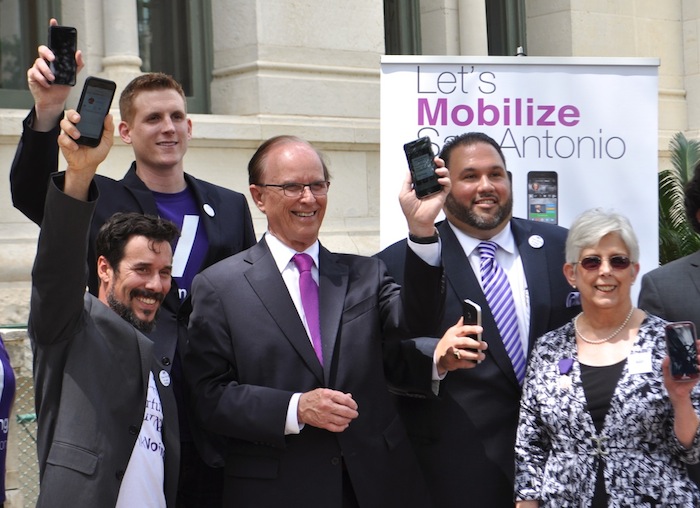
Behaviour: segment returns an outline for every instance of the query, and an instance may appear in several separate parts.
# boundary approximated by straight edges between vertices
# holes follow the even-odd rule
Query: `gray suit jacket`
[[[694,253],[666,264],[646,273],[642,278],[638,306],[649,313],[670,321],[690,321],[694,323],[697,330],[700,330],[700,251]],[[700,485],[700,464],[688,466],[689,474],[696,484]]]
[[[153,355],[153,343],[109,308],[86,291],[86,258],[89,228],[96,201],[79,202],[61,193],[62,177],[56,175],[50,184],[34,267],[29,328],[34,354],[35,395],[39,426],[37,444],[40,473],[40,493],[37,506],[89,508],[115,506],[121,482],[143,421],[149,372],[154,372],[164,416],[162,435],[165,448],[165,490],[168,506],[174,506],[178,475],[179,449],[177,413],[171,385],[164,386],[158,375],[163,367]],[[97,194],[93,185],[91,199]]]
[[[638,303],[639,307],[650,313],[671,321],[692,321],[700,331],[700,251],[661,266],[647,273],[642,277],[641,290]]]

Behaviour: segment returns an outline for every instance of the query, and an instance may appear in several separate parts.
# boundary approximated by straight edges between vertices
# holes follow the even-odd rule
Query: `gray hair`
[[[610,233],[617,233],[628,249],[632,262],[639,262],[639,244],[635,233],[628,219],[619,213],[604,210],[600,208],[594,208],[584,212],[575,219],[569,230],[566,242],[566,262],[571,263],[577,262],[583,249],[595,246],[603,237]]]

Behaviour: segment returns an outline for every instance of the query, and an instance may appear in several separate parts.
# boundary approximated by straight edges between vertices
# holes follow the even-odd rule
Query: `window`
[[[525,0],[484,0],[486,7],[488,47],[489,55],[504,55],[515,56],[519,47],[526,48],[525,25]],[[422,54],[421,43],[420,0],[384,0],[385,46],[385,51],[388,55],[393,54],[418,55]],[[460,8],[466,4],[459,3]]]
[[[7,108],[29,109],[33,104],[33,100],[28,90],[26,79],[26,72],[32,65],[37,56],[37,47],[47,42],[48,21],[51,17],[55,17],[60,10],[59,2],[55,0],[0,0],[0,74],[0,107]]]
[[[163,72],[171,75],[182,84],[188,101],[188,111],[195,113],[210,113],[209,87],[212,66],[211,57],[211,0],[137,0],[139,43],[139,51],[143,62],[142,70],[146,72]]]
[[[385,51],[386,55],[419,55],[422,53],[421,42],[420,7],[419,0],[384,0],[384,7]]]
[[[491,0],[486,2],[488,45],[489,55],[514,56],[518,53],[518,47],[526,48],[525,23],[525,11],[524,0]]]

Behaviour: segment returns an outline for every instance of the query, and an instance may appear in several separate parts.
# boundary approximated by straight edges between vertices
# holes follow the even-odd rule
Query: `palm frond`
[[[694,169],[700,161],[700,143],[696,140],[688,140],[683,133],[677,133],[673,137],[669,145],[672,167],[659,173],[659,262],[663,264],[694,252],[700,248],[700,237],[693,229],[685,214],[684,201],[684,189],[693,176]]]

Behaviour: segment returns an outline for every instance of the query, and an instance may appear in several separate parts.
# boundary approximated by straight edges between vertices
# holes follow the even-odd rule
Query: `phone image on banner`
[[[558,177],[556,172],[550,171],[533,171],[528,172],[527,185],[527,193],[528,219],[530,220],[554,224],[558,224]]]

